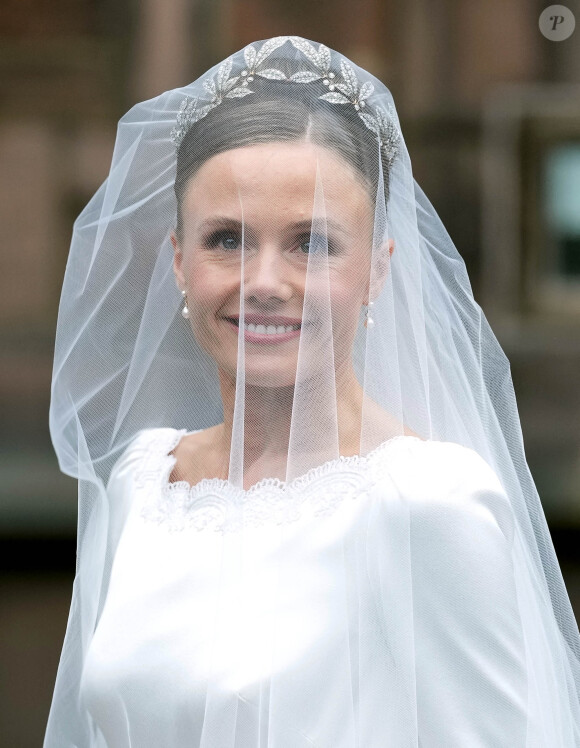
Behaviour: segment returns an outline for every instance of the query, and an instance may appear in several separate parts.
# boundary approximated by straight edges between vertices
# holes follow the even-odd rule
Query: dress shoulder
[[[167,427],[144,429],[136,434],[114,465],[107,484],[106,492],[109,509],[109,542],[113,550],[116,546],[132,506],[136,487],[150,474],[157,476],[161,474],[162,462],[176,445],[186,431]]]
[[[403,443],[403,448],[397,451],[396,459],[390,459],[388,467],[389,478],[394,482],[398,492],[411,506],[412,513],[417,516],[427,514],[432,520],[438,517],[442,523],[450,518],[465,515],[496,524],[510,543],[513,538],[514,526],[514,515],[510,500],[497,474],[486,460],[473,449],[453,442],[412,439],[406,439]]]
[[[165,456],[177,446],[178,442],[186,432],[186,429],[178,429],[166,427],[144,429],[138,432],[130,442],[113,467],[107,486],[107,493],[114,492],[119,484],[123,483],[127,475],[134,474],[137,469],[146,470]]]
[[[415,491],[410,504],[410,560],[417,670],[417,692],[420,732],[427,745],[476,746],[524,745],[526,738],[528,688],[525,645],[518,601],[517,568],[514,564],[515,517],[510,499],[497,474],[483,457],[472,449],[450,442],[425,442],[417,450]]]

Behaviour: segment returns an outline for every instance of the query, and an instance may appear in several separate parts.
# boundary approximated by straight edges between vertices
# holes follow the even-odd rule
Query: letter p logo
[[[564,5],[551,5],[543,10],[539,17],[539,28],[544,37],[551,41],[562,41],[570,37],[575,28],[575,17],[572,11]]]

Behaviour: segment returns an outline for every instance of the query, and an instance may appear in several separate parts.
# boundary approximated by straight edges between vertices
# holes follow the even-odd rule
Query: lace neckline
[[[247,525],[256,526],[273,523],[278,525],[297,520],[307,513],[318,516],[332,514],[346,499],[362,499],[370,494],[378,479],[378,466],[386,454],[402,443],[425,442],[419,437],[398,435],[382,443],[365,455],[340,456],[313,467],[302,475],[288,482],[272,477],[263,478],[247,489],[243,489],[222,478],[205,478],[193,485],[186,481],[169,482],[169,478],[178,458],[171,453],[186,434],[191,433],[184,429],[162,429],[155,433],[148,445],[138,480],[141,487],[148,483],[153,487],[148,493],[141,511],[141,517],[146,521],[152,521],[171,531],[182,531],[189,527],[198,530],[213,530],[221,534],[238,530]]]
[[[302,489],[323,476],[345,469],[366,466],[375,461],[394,446],[405,440],[415,442],[426,441],[418,437],[407,435],[397,435],[381,443],[365,455],[357,455],[341,456],[326,461],[309,469],[302,475],[288,481],[272,477],[262,478],[247,489],[236,487],[227,479],[215,478],[204,478],[195,484],[191,484],[184,480],[170,482],[169,478],[178,459],[171,452],[175,449],[183,437],[197,432],[189,432],[185,429],[175,430],[170,441],[165,445],[163,458],[165,463],[163,467],[162,478],[162,487],[165,492],[185,492],[192,498],[209,490],[224,489],[228,491],[233,491],[249,499],[253,496],[266,490],[270,491],[273,489],[286,494],[292,494]]]

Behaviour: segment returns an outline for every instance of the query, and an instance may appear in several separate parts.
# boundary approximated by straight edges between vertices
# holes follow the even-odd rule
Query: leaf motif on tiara
[[[303,53],[318,69],[321,74],[319,77],[324,77],[330,72],[331,58],[331,54],[329,48],[322,44],[319,45],[318,52],[310,42],[300,37],[290,37],[290,40],[294,47]]]
[[[216,81],[217,89],[219,90],[224,88],[228,82],[229,75],[231,71],[233,64],[233,60],[230,56],[221,64],[218,70],[216,77]]]
[[[376,110],[376,115],[381,131],[386,133],[391,138],[398,140],[401,136],[399,129],[395,123],[394,114],[391,106],[391,117],[389,117],[380,109]]]
[[[182,102],[177,115],[176,125],[172,130],[170,134],[171,140],[178,146],[185,134],[191,125],[191,123],[199,119],[197,106],[198,100],[187,97]]]
[[[288,36],[279,36],[266,41],[262,46],[259,52],[256,57],[255,67],[259,66],[273,51],[281,46],[288,40]]]
[[[309,42],[301,37],[291,36],[290,40],[293,46],[300,51],[314,64],[318,66],[319,61],[317,52],[313,45]]]
[[[343,60],[341,60],[341,71],[344,82],[341,86],[340,90],[344,90],[345,95],[355,98],[358,92],[358,81],[355,72],[351,66]]]
[[[246,87],[238,87],[229,92],[225,94],[226,98],[241,98],[247,95],[254,93],[253,91]]]
[[[399,129],[395,122],[395,115],[390,101],[387,105],[390,116],[387,116],[383,110],[377,109],[375,117],[378,125],[380,144],[389,166],[392,163],[398,153],[399,147],[399,141],[402,137]]]
[[[214,105],[210,104],[204,106],[199,108],[196,110],[196,114],[195,121],[198,121],[206,116],[213,107],[214,109]]]
[[[267,69],[265,70],[257,71],[256,74],[264,78],[274,80],[286,80],[287,78],[285,74],[281,71],[274,69]]]
[[[253,70],[256,63],[256,59],[257,55],[256,50],[252,45],[248,45],[244,50],[244,57],[246,64],[249,69]]]
[[[380,135],[380,131],[378,123],[375,117],[365,112],[358,114],[362,120],[367,127],[369,129],[373,131],[378,135]]]
[[[215,82],[211,79],[207,79],[203,81],[203,86],[206,91],[213,97],[216,95],[216,86]]]
[[[347,104],[351,103],[347,97],[341,93],[337,92],[330,92],[319,97],[319,98],[327,101],[334,104]]]
[[[330,49],[324,45],[320,43],[318,52],[319,62],[319,66],[325,70],[329,70],[331,65],[331,56]]]
[[[358,97],[359,102],[365,101],[373,93],[374,89],[374,85],[370,81],[366,81],[361,87]]]
[[[221,63],[214,78],[208,78],[203,81],[203,87],[210,97],[209,101],[189,98],[184,99],[177,114],[176,125],[170,132],[171,141],[178,147],[190,127],[204,117],[225,99],[242,98],[253,93],[249,86],[256,76],[269,80],[287,80],[293,83],[306,84],[321,80],[328,91],[317,97],[332,104],[352,105],[366,127],[375,133],[387,163],[391,164],[398,152],[401,134],[397,124],[395,110],[390,102],[368,109],[366,104],[375,91],[372,81],[359,82],[353,65],[340,57],[340,73],[331,69],[332,57],[331,50],[321,43],[317,48],[304,38],[293,36],[279,36],[264,42],[258,51],[254,45],[249,45],[242,51],[246,67],[237,75],[230,77],[234,62],[233,57],[229,57]],[[299,70],[289,76],[277,68],[260,68],[274,51],[289,41],[314,66],[315,70]]]
[[[300,71],[293,74],[289,79],[290,81],[300,83],[309,83],[320,79],[324,76],[310,71]]]

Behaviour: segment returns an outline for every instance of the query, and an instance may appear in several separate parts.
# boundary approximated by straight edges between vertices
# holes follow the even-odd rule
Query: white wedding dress
[[[533,698],[528,689],[529,656],[518,604],[514,523],[510,505],[494,472],[477,453],[460,445],[399,435],[363,457],[340,457],[289,483],[266,478],[245,492],[220,479],[207,479],[194,486],[167,483],[176,458],[169,454],[186,431],[164,428],[142,431],[118,461],[109,482],[111,541],[116,547],[108,592],[83,671],[81,697],[95,721],[96,744],[113,748],[252,748],[264,745],[279,748],[374,748],[418,746],[425,748],[493,748],[544,745],[529,718]],[[235,522],[247,524],[242,548]]]

